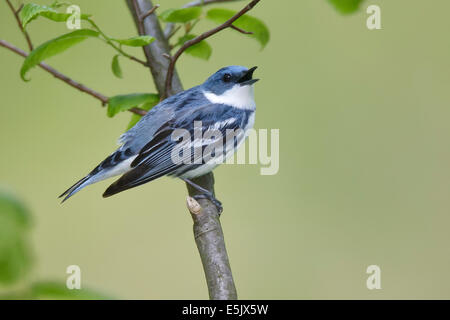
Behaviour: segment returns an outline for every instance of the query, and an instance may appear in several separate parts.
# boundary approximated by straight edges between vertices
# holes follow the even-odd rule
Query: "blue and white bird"
[[[195,137],[194,126],[200,123],[202,132],[210,130],[217,130],[225,136],[230,129],[239,132],[233,139],[231,143],[224,144],[223,153],[224,158],[233,154],[246,137],[249,129],[253,127],[255,116],[254,83],[260,79],[252,79],[256,67],[248,69],[241,66],[229,66],[221,69],[211,76],[202,84],[174,95],[161,102],[153,108],[133,127],[119,138],[119,142],[121,146],[84,177],[63,193],[60,197],[64,197],[63,202],[85,187],[89,185],[114,176],[123,175],[108,187],[102,197],[108,197],[123,191],[146,183],[166,175],[181,178],[202,193],[195,198],[209,198],[221,211],[221,205],[212,193],[193,183],[191,179],[205,174],[213,170],[219,163],[195,159],[191,161],[175,162],[172,158],[173,150],[182,144],[179,140],[174,140],[172,136],[175,130],[182,129]],[[202,150],[215,142],[214,137],[210,139],[190,140],[190,146],[201,146]]]

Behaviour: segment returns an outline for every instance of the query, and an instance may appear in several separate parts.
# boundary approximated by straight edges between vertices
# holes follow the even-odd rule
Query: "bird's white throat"
[[[215,93],[205,91],[203,92],[206,98],[212,103],[223,104],[230,105],[236,108],[243,109],[253,110],[256,106],[254,99],[254,89],[253,85],[242,86],[238,84],[229,89],[220,95],[213,94]]]

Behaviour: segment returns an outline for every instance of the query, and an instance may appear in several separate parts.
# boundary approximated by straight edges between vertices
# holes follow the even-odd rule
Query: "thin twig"
[[[170,62],[166,77],[164,97],[163,98],[167,97],[168,93],[171,89],[172,78],[175,65],[178,59],[185,50],[201,41],[206,39],[219,32],[227,28],[231,27],[233,23],[243,15],[252,9],[261,0],[253,0],[240,11],[224,23],[215,28],[208,31],[202,34],[191,40],[185,42],[178,50],[171,59]]]
[[[98,26],[92,19],[87,19],[87,20],[95,30],[99,32],[99,33],[103,38],[104,41],[118,52],[125,57],[129,58],[131,60],[139,63],[146,67],[148,67],[148,63],[140,59],[125,52],[111,40],[111,38],[106,35]]]
[[[134,107],[132,108],[127,110],[138,115],[143,116],[147,114],[147,111],[143,109],[137,108],[139,107]]]
[[[23,8],[24,6],[23,2],[22,5],[21,3],[19,7],[16,11],[16,15],[17,13],[18,15]]]
[[[144,14],[139,17],[140,21],[142,21],[147,17],[156,11],[159,7],[159,6],[157,3],[155,6]]]
[[[27,42],[28,47],[31,52],[33,49],[33,45],[31,41],[30,37],[28,33],[23,26],[19,16],[19,13],[23,6],[20,6],[18,10],[16,10],[9,0],[6,0],[7,3],[13,13],[14,16],[20,29],[24,36]]]
[[[254,32],[244,30],[240,28],[233,25],[231,25],[230,28],[235,30],[241,33],[248,35],[252,35],[253,33]]]
[[[186,4],[182,7],[185,8],[200,6],[212,4],[218,3],[231,2],[242,1],[240,0],[197,0]]]
[[[39,66],[43,69],[51,74],[55,77],[63,81],[72,87],[90,95],[95,98],[101,101],[102,105],[105,106],[108,102],[109,98],[102,94],[94,90],[89,88],[82,84],[72,79],[53,68],[45,63],[40,63]],[[1,46],[25,58],[29,55],[29,54],[6,41],[0,39],[0,46]],[[137,108],[133,108],[128,111],[140,115],[145,115],[147,112],[144,110]]]
[[[241,1],[243,0],[197,0],[188,3],[181,7],[184,8],[188,8],[193,7],[204,6],[212,4],[221,3],[232,2]],[[175,23],[167,23],[164,31],[164,35],[168,41],[174,33]]]
[[[177,31],[181,29],[181,25],[180,25],[176,27],[169,31],[172,31],[166,35],[165,36],[167,40],[169,40],[175,35]]]

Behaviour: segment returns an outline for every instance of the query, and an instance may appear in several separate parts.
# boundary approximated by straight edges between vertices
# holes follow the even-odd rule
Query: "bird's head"
[[[240,66],[229,66],[223,68],[219,70],[211,76],[204,82],[202,86],[204,90],[213,94],[217,95],[221,95],[227,91],[234,89],[237,91],[240,88],[249,87],[245,89],[249,88],[260,79],[253,79],[253,74],[257,67],[255,67],[248,69],[244,67]]]

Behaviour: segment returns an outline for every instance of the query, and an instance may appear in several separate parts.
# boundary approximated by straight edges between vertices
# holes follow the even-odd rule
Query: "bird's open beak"
[[[253,73],[257,68],[256,66],[251,68],[238,80],[238,83],[242,86],[251,85],[258,81],[260,79],[252,79]]]

